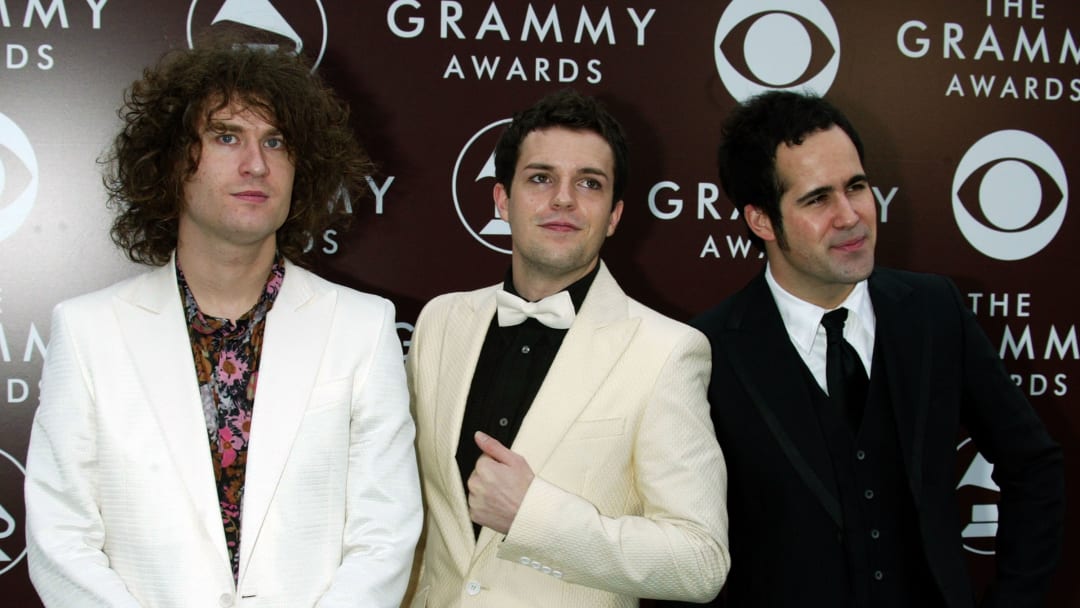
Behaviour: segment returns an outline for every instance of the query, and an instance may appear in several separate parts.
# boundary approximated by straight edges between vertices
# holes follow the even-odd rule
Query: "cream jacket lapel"
[[[427,338],[438,342],[437,347],[426,351],[435,357],[420,363],[416,357],[409,357],[410,388],[413,392],[412,401],[417,422],[418,449],[430,455],[425,462],[437,470],[421,472],[425,477],[437,481],[439,491],[428,493],[429,507],[439,513],[440,525],[452,527],[446,534],[447,539],[456,539],[447,548],[456,563],[464,564],[471,561],[476,544],[456,455],[467,396],[488,327],[495,313],[495,293],[500,285],[465,294],[449,294],[458,298],[451,307],[446,317],[435,321],[435,333]],[[420,320],[414,339],[422,333]],[[414,409],[421,401],[428,407]]]
[[[618,286],[602,261],[601,267],[580,310],[566,336],[511,448],[525,457],[535,471],[542,470],[551,453],[562,441],[567,431],[604,381],[632,338],[640,320],[627,318],[627,297]],[[558,404],[548,408],[544,404]]]

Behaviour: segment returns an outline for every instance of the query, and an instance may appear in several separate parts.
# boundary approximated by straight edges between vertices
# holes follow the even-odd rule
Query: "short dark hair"
[[[292,262],[300,262],[312,238],[332,226],[345,225],[350,212],[338,200],[344,193],[354,199],[362,196],[365,178],[371,174],[374,167],[349,126],[349,109],[315,73],[305,59],[289,51],[256,44],[240,44],[234,34],[209,40],[193,49],[171,51],[130,86],[118,114],[124,126],[101,162],[107,166],[104,182],[110,206],[117,212],[111,231],[112,239],[133,261],[151,265],[165,265],[176,246],[179,219],[184,201],[184,185],[198,167],[201,149],[199,129],[218,111],[235,103],[249,109],[281,131],[295,170],[289,217],[276,233],[278,250]]]
[[[629,173],[628,146],[624,132],[618,121],[594,98],[583,95],[572,89],[564,89],[544,97],[526,110],[516,113],[497,143],[495,154],[495,177],[509,194],[520,151],[521,143],[530,132],[555,127],[594,132],[603,138],[611,148],[614,159],[613,203],[622,199]]]
[[[782,144],[800,145],[807,135],[836,126],[843,130],[853,142],[861,162],[864,152],[862,142],[853,126],[843,113],[823,98],[814,94],[783,91],[771,91],[750,98],[736,108],[724,123],[718,154],[718,167],[721,184],[728,197],[743,214],[747,205],[754,205],[766,213],[778,235],[782,237],[783,228],[779,202],[784,190],[775,168],[777,148]],[[749,236],[759,247],[763,246],[762,240],[751,231]]]

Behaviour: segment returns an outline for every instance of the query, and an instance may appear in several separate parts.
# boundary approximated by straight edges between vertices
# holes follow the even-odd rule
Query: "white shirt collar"
[[[784,289],[776,280],[771,270],[771,266],[767,264],[765,274],[768,285],[790,338],[792,342],[804,358],[808,357],[815,346],[815,340],[819,339],[824,340],[824,331],[820,329],[820,322],[823,315],[833,309],[826,309],[801,299]],[[854,346],[868,371],[873,352],[876,319],[869,293],[866,279],[857,283],[847,297],[837,308],[844,307],[849,309],[848,319],[845,323],[844,337]]]

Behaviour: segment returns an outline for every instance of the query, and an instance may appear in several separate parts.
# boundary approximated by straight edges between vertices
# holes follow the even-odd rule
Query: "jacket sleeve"
[[[414,551],[423,520],[414,443],[415,428],[410,413],[401,347],[396,334],[393,305],[385,301],[383,321],[377,338],[379,343],[370,365],[358,371],[354,381],[347,486],[347,515],[342,546],[343,560],[329,588],[317,605],[321,608],[355,606],[396,608],[400,604],[408,583]]]
[[[994,467],[993,478],[1000,488],[999,521],[996,542],[996,577],[981,604],[987,608],[1041,606],[1061,552],[1065,509],[1063,457],[1061,447],[1052,440],[1041,420],[1006,371],[1001,360],[953,284],[949,282],[948,287],[959,312],[963,339],[963,386],[961,418],[979,450]]]
[[[558,565],[559,570],[548,573],[569,582],[626,595],[651,598],[707,601],[718,593],[730,568],[727,544],[726,467],[710,421],[706,390],[711,367],[709,345],[702,334],[692,329],[672,348],[651,389],[644,397],[644,413],[634,438],[631,481],[643,504],[642,515],[609,516],[602,513],[588,500],[547,481],[537,474],[497,555],[506,560]]]
[[[97,457],[95,430],[96,406],[88,373],[81,360],[79,346],[72,336],[62,303],[53,312],[51,335],[42,376],[41,401],[35,416],[30,439],[25,486],[28,568],[32,583],[46,606],[105,606],[117,608],[136,608],[140,606],[117,573],[109,567],[109,560],[104,551],[105,529],[97,501],[99,490],[93,473]]]

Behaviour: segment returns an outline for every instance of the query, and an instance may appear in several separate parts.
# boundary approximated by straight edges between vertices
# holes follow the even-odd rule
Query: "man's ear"
[[[502,183],[496,182],[493,189],[493,198],[500,217],[504,221],[509,222],[509,213],[508,209],[509,195]]]
[[[754,234],[766,242],[771,242],[777,239],[772,222],[767,213],[759,207],[752,205],[745,205],[743,212],[743,217],[749,228]]]
[[[609,221],[606,233],[606,236],[610,237],[614,234],[621,217],[623,211],[624,205],[622,200],[615,202],[613,206],[612,211],[609,217]]]

